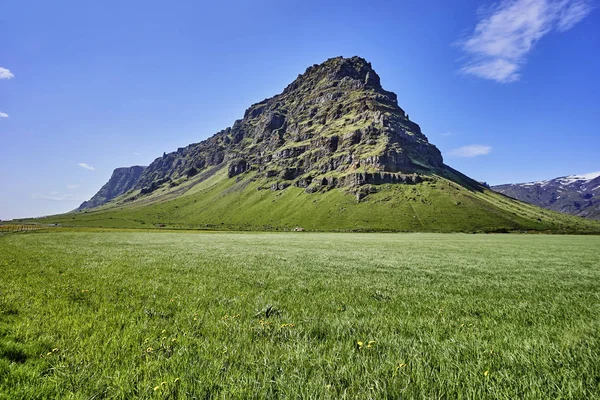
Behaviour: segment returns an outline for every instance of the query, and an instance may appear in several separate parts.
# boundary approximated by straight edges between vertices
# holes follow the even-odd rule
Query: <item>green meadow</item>
[[[13,399],[178,399],[292,398],[361,399],[441,398],[446,399],[518,398],[593,399],[600,395],[600,236],[345,233],[250,233],[68,230],[4,234],[0,239],[0,398]]]

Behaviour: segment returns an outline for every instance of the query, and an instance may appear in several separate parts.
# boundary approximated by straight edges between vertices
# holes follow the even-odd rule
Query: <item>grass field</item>
[[[169,398],[431,398],[464,399],[567,398],[587,399],[600,398],[600,236],[422,234],[232,233],[86,231],[17,233],[0,235],[0,398],[30,399]]]

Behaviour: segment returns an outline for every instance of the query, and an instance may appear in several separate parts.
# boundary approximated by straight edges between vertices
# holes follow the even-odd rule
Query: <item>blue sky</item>
[[[210,2],[188,1],[33,1],[21,0],[0,5],[0,219],[51,214],[71,210],[90,197],[107,181],[116,166],[146,165],[165,152],[203,140],[241,118],[247,106],[278,93],[309,66],[335,56],[362,56],[371,62],[386,89],[397,93],[400,105],[442,151],[446,163],[476,179],[494,184],[537,180],[600,170],[600,12],[590,0],[433,1],[429,2],[399,1],[232,1]]]

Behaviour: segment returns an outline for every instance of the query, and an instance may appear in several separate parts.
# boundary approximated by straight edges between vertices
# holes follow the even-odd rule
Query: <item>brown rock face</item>
[[[229,178],[253,170],[263,177],[273,180],[273,187],[278,190],[293,185],[307,188],[323,184],[328,187],[353,186],[371,183],[410,183],[406,176],[443,169],[443,161],[439,150],[427,140],[416,123],[412,122],[398,105],[396,95],[383,89],[379,77],[368,62],[358,57],[347,58],[337,57],[318,65],[311,66],[280,94],[253,105],[246,110],[243,119],[235,121],[232,126],[197,144],[193,144],[157,159],[145,170],[136,186],[140,189],[156,187],[156,182],[165,182],[183,176],[192,176],[211,166],[227,167]]]

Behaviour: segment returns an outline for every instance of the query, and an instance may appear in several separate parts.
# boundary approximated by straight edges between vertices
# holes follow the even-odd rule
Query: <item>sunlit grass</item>
[[[381,234],[297,234],[133,232],[39,232],[0,236],[0,398],[377,398],[597,398],[600,393],[600,297],[600,236]]]

